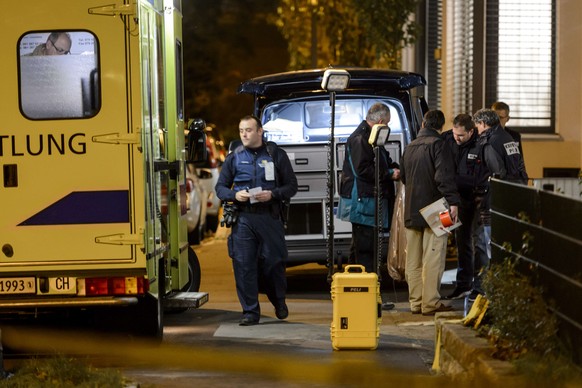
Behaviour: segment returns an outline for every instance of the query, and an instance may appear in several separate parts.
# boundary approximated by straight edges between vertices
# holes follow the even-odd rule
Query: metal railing
[[[511,257],[521,259],[518,269],[532,280],[532,284],[541,287],[549,308],[557,315],[559,323],[559,335],[574,353],[574,361],[580,365],[582,361],[582,266],[582,202],[579,195],[569,195],[565,193],[556,193],[542,188],[549,181],[539,180],[538,187],[526,186],[492,179],[491,183],[492,203],[491,207],[492,217],[492,261],[496,261]],[[572,187],[571,193],[577,194]],[[573,178],[577,183],[579,179]]]

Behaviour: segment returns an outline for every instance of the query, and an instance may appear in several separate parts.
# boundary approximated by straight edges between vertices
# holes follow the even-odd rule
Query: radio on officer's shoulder
[[[390,129],[387,125],[383,124],[375,124],[372,128],[369,139],[368,138],[368,143],[373,146],[384,146],[388,140],[390,133]]]

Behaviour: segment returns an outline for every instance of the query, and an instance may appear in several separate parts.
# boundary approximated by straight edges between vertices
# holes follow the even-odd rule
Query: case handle
[[[365,267],[361,265],[347,265],[345,268],[345,272],[348,273],[365,273]]]

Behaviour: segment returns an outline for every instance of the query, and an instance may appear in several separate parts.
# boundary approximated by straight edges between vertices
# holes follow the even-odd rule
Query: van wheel
[[[190,246],[188,249],[188,283],[183,287],[181,291],[186,292],[197,292],[200,290],[201,280],[201,270],[199,260],[194,250]]]

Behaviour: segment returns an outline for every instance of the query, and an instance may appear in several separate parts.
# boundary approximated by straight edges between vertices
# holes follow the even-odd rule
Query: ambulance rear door
[[[20,15],[3,16],[1,23],[3,38],[0,43],[5,57],[0,62],[0,75],[3,87],[0,108],[0,159],[2,179],[0,189],[1,216],[0,221],[0,269],[3,273],[62,269],[145,268],[145,258],[142,248],[144,224],[143,161],[141,146],[141,120],[136,120],[130,105],[138,106],[140,95],[132,96],[132,90],[139,89],[139,77],[131,76],[131,69],[139,59],[137,48],[139,26],[135,14],[135,5],[94,0],[74,1],[52,0],[48,2],[21,2],[15,9]]]

